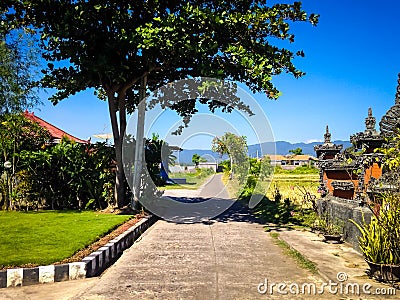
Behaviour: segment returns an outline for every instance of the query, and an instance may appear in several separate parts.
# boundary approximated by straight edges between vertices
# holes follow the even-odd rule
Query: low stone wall
[[[368,207],[360,207],[357,201],[350,200],[329,196],[328,197],[318,200],[318,214],[328,214],[333,220],[338,219],[344,221],[344,232],[343,239],[348,242],[352,245],[354,249],[360,252],[358,241],[358,237],[360,233],[358,229],[354,224],[349,221],[350,218],[360,224],[361,224],[364,216],[366,222],[370,222],[371,217],[372,213]]]
[[[47,283],[78,279],[96,276],[100,274],[120,257],[124,250],[130,247],[140,236],[147,229],[156,222],[157,216],[150,216],[143,219],[107,244],[83,259],[81,262],[70,263],[66,264],[42,266],[31,268],[19,268],[0,271],[0,288],[20,286],[25,286],[43,283]]]

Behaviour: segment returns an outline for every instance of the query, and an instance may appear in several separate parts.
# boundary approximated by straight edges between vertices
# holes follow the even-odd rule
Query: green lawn
[[[162,190],[179,189],[197,189],[207,181],[211,176],[215,174],[213,170],[209,169],[197,169],[196,172],[181,172],[173,173],[169,174],[169,175],[172,180],[175,178],[185,178],[187,183],[185,184],[168,185],[161,187],[158,188]]]
[[[69,257],[79,250],[89,245],[112,230],[112,229],[128,220],[132,216],[122,215],[103,214],[90,211],[79,212],[75,211],[59,211],[23,212],[8,212],[0,211],[0,267],[11,266],[20,266],[26,264],[34,264],[45,265],[53,263]]]

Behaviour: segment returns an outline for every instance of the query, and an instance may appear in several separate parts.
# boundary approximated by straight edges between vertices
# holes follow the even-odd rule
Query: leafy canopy
[[[227,132],[221,137],[215,137],[212,141],[212,151],[219,153],[222,157],[224,154],[228,154],[230,156],[232,163],[239,163],[244,162],[247,158],[247,154],[248,150],[247,146],[246,137],[242,136],[239,136],[229,132]]]
[[[194,166],[198,166],[200,162],[206,162],[207,160],[199,155],[200,154],[195,153],[194,155],[193,153],[192,160],[192,162],[196,165]]]
[[[82,0],[72,1],[13,0],[8,2],[13,9],[8,12],[8,19],[18,18],[21,24],[34,26],[39,29],[46,60],[50,62],[44,73],[43,86],[57,88],[58,92],[50,99],[55,103],[88,87],[101,88],[108,93],[125,93],[131,104],[138,101],[138,78],[146,73],[149,77],[149,88],[153,90],[167,82],[187,77],[206,76],[217,78],[226,78],[245,83],[253,92],[264,92],[271,98],[278,98],[279,92],[271,82],[272,75],[277,75],[284,71],[299,77],[305,74],[296,69],[292,62],[295,55],[304,56],[302,51],[295,52],[273,45],[274,38],[294,42],[294,34],[290,32],[290,22],[295,21],[309,22],[315,26],[318,21],[318,15],[312,14],[308,15],[302,8],[300,3],[267,5],[267,1],[201,1],[197,0],[177,1],[86,1]]]
[[[272,76],[286,72],[298,77],[304,74],[291,63],[295,56],[304,56],[302,51],[294,51],[274,45],[275,39],[294,42],[294,36],[290,31],[290,23],[300,21],[317,25],[318,15],[306,13],[298,2],[268,6],[267,0],[239,1],[228,0],[142,1],[123,0],[115,1],[82,0],[66,1],[20,0],[7,0],[0,3],[0,8],[3,12],[1,26],[32,28],[38,31],[41,41],[40,46],[48,63],[47,67],[43,70],[42,87],[54,88],[58,91],[49,99],[55,104],[64,99],[88,88],[94,88],[98,94],[108,101],[117,160],[116,181],[117,202],[121,207],[123,194],[122,138],[126,128],[126,113],[134,110],[143,94],[139,93],[141,84],[153,91],[169,82],[187,78],[206,77],[236,81],[246,84],[252,92],[262,92],[272,99],[276,99],[280,93],[271,82]],[[194,98],[189,101],[182,101],[172,107],[186,120],[197,111]],[[203,99],[212,111],[218,107],[227,107],[222,102]]]
[[[289,149],[289,153],[293,154],[294,155],[301,155],[303,154],[302,149],[303,148],[298,147],[298,148],[290,150]]]
[[[1,167],[5,161],[17,159],[19,153],[24,150],[32,151],[41,148],[48,141],[50,136],[47,130],[43,128],[36,123],[28,119],[22,114],[5,114],[0,116],[0,137]]]
[[[36,82],[38,73],[37,69],[39,65],[38,61],[39,53],[37,48],[33,47],[35,41],[30,34],[20,30],[13,31],[12,33],[3,33],[0,29],[0,114],[18,112],[32,107],[40,103],[39,99],[37,95]]]

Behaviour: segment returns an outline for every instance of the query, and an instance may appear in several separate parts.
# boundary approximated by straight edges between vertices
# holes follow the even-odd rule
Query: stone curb
[[[17,268],[0,271],[0,288],[35,285],[34,284],[48,283],[79,279],[91,277],[99,275],[120,257],[123,251],[130,247],[147,229],[157,221],[157,217],[153,215],[146,217],[99,249],[88,256],[83,258],[81,262],[76,262],[58,265],[54,265],[40,266],[32,268]]]

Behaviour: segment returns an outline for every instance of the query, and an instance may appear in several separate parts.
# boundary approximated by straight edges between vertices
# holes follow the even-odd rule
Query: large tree
[[[246,137],[237,135],[229,132],[226,132],[223,136],[219,137],[215,137],[212,141],[212,151],[219,153],[221,157],[225,154],[229,155],[230,158],[231,178],[232,179],[234,172],[235,166],[243,165],[248,158],[248,149],[246,139]],[[246,169],[246,174],[248,171]]]
[[[40,56],[37,47],[32,47],[34,44],[34,38],[30,33],[23,30],[14,30],[7,32],[2,31],[0,25],[0,110],[0,114],[18,112],[35,106],[40,102],[37,94],[36,83],[38,72],[39,60]]]
[[[41,36],[45,59],[49,61],[42,83],[44,87],[55,87],[59,91],[50,100],[55,104],[67,97],[88,88],[94,88],[101,91],[108,101],[117,159],[116,197],[119,205],[123,205],[123,190],[122,141],[126,126],[126,114],[135,109],[145,88],[153,90],[168,82],[189,77],[205,76],[242,82],[255,92],[264,92],[269,97],[275,99],[280,94],[271,82],[272,76],[285,71],[297,77],[304,75],[291,63],[295,55],[304,56],[302,51],[294,52],[273,45],[274,38],[294,42],[294,35],[288,30],[291,21],[304,21],[316,25],[319,16],[313,14],[307,15],[300,3],[267,5],[267,1],[193,0],[177,1],[135,1],[127,0],[113,1],[83,0],[69,1],[9,0],[0,5],[8,4],[9,11],[8,19],[17,19],[20,25],[37,27]],[[184,117],[196,112],[194,101],[185,101],[173,107]],[[209,101],[210,109],[222,105],[217,101]]]

